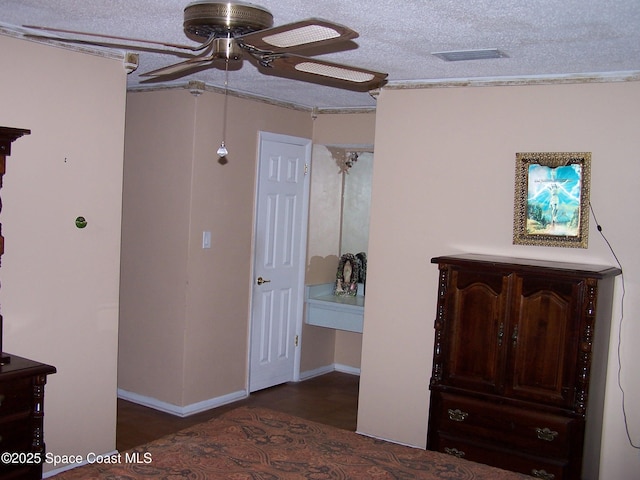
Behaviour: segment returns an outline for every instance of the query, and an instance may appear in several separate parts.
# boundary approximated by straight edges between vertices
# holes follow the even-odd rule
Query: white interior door
[[[293,380],[299,380],[300,336],[302,323],[309,189],[309,177],[311,154],[311,140],[260,132],[256,217],[254,276],[252,306],[249,388],[251,392]]]

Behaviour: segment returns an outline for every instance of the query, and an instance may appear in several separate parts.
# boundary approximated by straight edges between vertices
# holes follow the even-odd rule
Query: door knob
[[[264,283],[268,283],[272,280],[267,280],[260,276],[259,278],[258,276],[257,283],[258,285],[262,285]]]

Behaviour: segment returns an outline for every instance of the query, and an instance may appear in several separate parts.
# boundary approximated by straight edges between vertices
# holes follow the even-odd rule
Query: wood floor
[[[264,407],[298,416],[310,420],[353,431],[356,431],[359,376],[337,372],[333,372],[298,383],[289,383],[253,393],[246,399],[184,418],[162,412],[119,399],[117,418],[116,445],[118,451],[123,451],[207,420],[239,406],[248,405]]]

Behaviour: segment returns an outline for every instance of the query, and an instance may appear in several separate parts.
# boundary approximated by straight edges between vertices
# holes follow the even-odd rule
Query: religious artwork
[[[515,198],[513,244],[587,248],[588,238],[590,167],[591,153],[516,153]]]
[[[366,255],[362,252],[357,255],[347,253],[341,256],[338,266],[334,294],[340,296],[356,296],[358,291],[358,283],[362,283],[364,279],[364,275],[366,271],[366,265],[363,265],[363,259],[366,263]]]

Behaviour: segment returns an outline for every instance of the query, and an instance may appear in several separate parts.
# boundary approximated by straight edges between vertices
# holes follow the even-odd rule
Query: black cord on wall
[[[621,346],[622,344],[622,326],[624,318],[624,305],[625,291],[624,270],[612,246],[604,234],[601,226],[597,219],[591,203],[589,203],[589,207],[597,228],[612,254],[615,259],[617,264],[621,271],[621,285],[622,289],[618,337],[617,354],[618,367],[617,378],[617,383],[622,395],[622,411],[624,424],[629,444],[636,449],[640,449],[640,445],[634,444],[629,429],[626,410],[625,391],[623,387],[621,378],[622,374]]]

